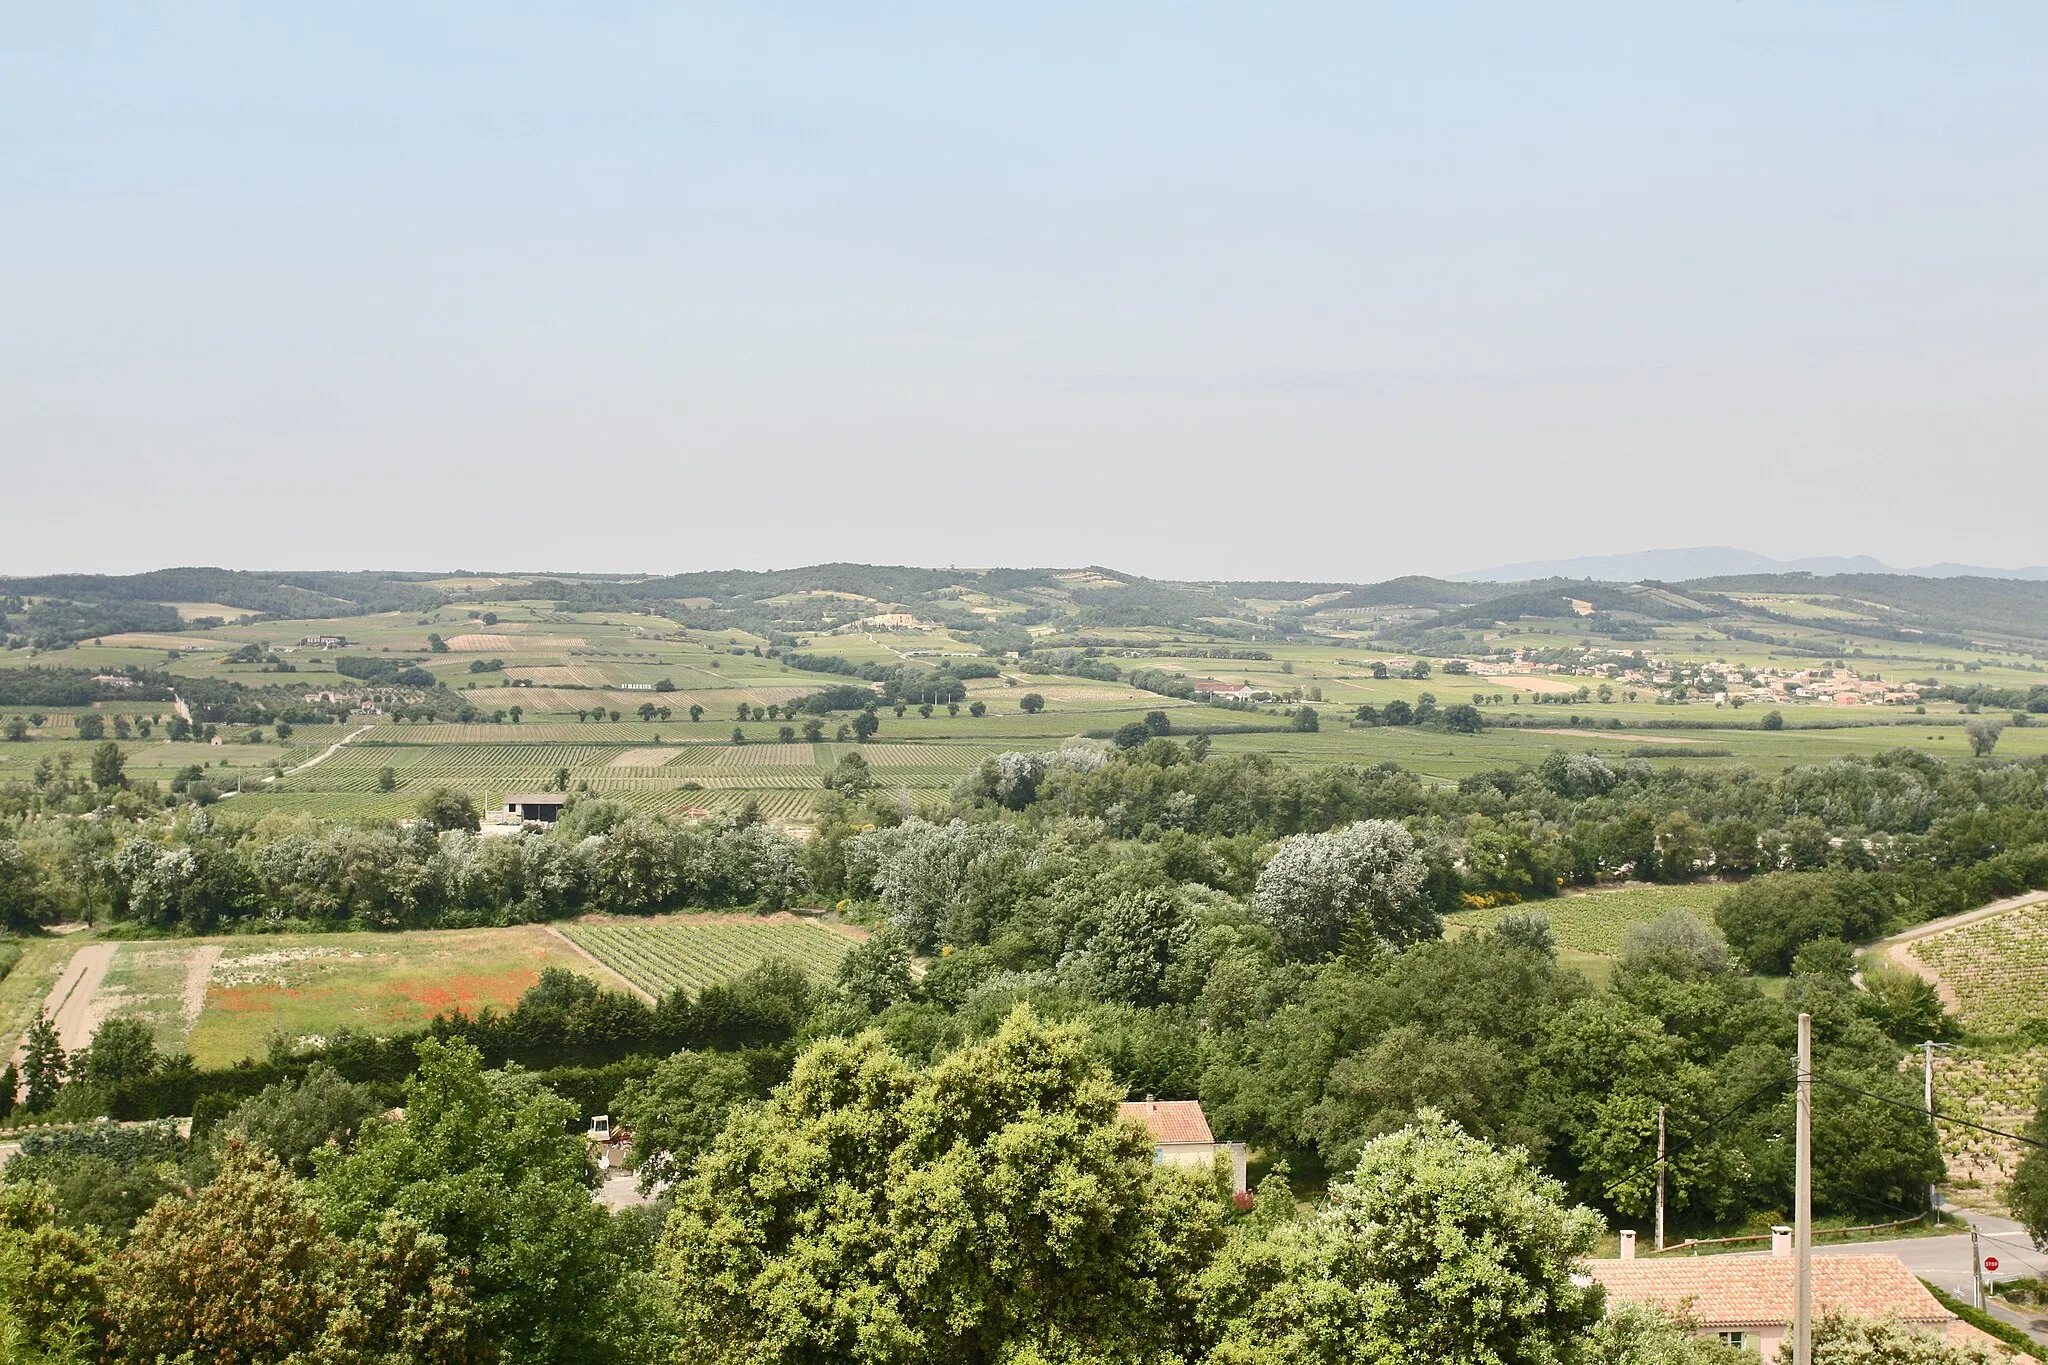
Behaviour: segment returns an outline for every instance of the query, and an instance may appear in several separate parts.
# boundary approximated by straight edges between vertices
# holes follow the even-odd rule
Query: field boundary
[[[603,962],[581,945],[577,943],[552,922],[541,926],[544,932],[551,936],[607,977],[620,983],[627,990],[649,1004],[657,1003],[656,997]]]

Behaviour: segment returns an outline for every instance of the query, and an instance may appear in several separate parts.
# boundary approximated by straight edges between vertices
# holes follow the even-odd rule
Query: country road
[[[331,757],[342,747],[372,729],[373,725],[364,725],[337,740],[318,755],[286,771],[283,775],[290,776],[302,772]]]

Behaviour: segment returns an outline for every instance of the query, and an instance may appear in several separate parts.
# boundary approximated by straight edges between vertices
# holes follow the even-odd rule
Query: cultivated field
[[[419,1026],[440,1012],[511,1006],[549,965],[594,975],[617,989],[621,982],[538,925],[503,929],[255,936],[127,942],[96,941],[89,933],[28,942],[30,954],[0,986],[1,1021],[14,1041],[39,1006],[50,1005],[67,1050],[82,1046],[103,1019],[129,1016],[147,1021],[165,1052],[190,1051],[200,1066],[223,1066],[263,1054],[273,1034],[293,1039],[324,1037],[344,1028],[383,1033]],[[87,956],[111,959],[79,989],[66,992],[65,964]],[[64,999],[51,1000],[53,984]]]
[[[25,941],[22,959],[0,983],[0,1027],[12,1047],[39,1007],[50,1007],[67,1050],[83,1046],[101,1021],[117,1016],[143,1019],[167,1054],[189,1051],[201,1067],[219,1067],[264,1054],[273,1036],[308,1042],[345,1028],[375,1033],[417,1028],[438,1013],[512,1007],[546,967],[562,967],[597,979],[614,990],[632,986],[652,995],[729,980],[770,957],[787,959],[826,978],[858,938],[797,916],[683,915],[652,919],[396,933],[296,934],[111,942],[87,933]]]
[[[582,920],[562,927],[565,936],[648,995],[658,996],[679,989],[695,990],[739,975],[771,957],[791,961],[819,978],[828,978],[857,940],[849,934],[791,915],[764,917],[685,915],[642,920]]]
[[[1971,1044],[1942,1054],[1937,1061],[1937,1104],[1970,1120],[2014,1132],[2030,1118],[2048,1069],[2048,1048],[2028,1041],[2039,1035],[2027,1026],[2048,1018],[2048,904],[2025,905],[1912,942],[1911,954],[1936,974],[1945,996],[1972,1037]],[[1993,1189],[2009,1178],[2019,1145],[1949,1124],[1941,1135],[1955,1182]]]

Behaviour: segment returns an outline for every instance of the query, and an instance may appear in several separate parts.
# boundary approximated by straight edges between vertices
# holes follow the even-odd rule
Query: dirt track
[[[56,1025],[62,1047],[69,1053],[87,1045],[98,1021],[94,1016],[93,1005],[119,945],[112,943],[90,943],[79,948],[71,957],[46,998],[45,1007]]]

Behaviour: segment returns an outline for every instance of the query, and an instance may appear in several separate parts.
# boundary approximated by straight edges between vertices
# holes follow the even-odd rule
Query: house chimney
[[[1636,1258],[1636,1242],[1637,1236],[1635,1230],[1623,1230],[1620,1234],[1620,1246],[1619,1255],[1621,1260],[1632,1260]]]
[[[1233,1194],[1239,1196],[1248,1194],[1248,1157],[1247,1144],[1242,1141],[1229,1142],[1229,1147],[1233,1172]]]
[[[1790,1257],[1793,1253],[1793,1228],[1783,1225],[1774,1225],[1771,1230],[1771,1254],[1775,1257]]]

